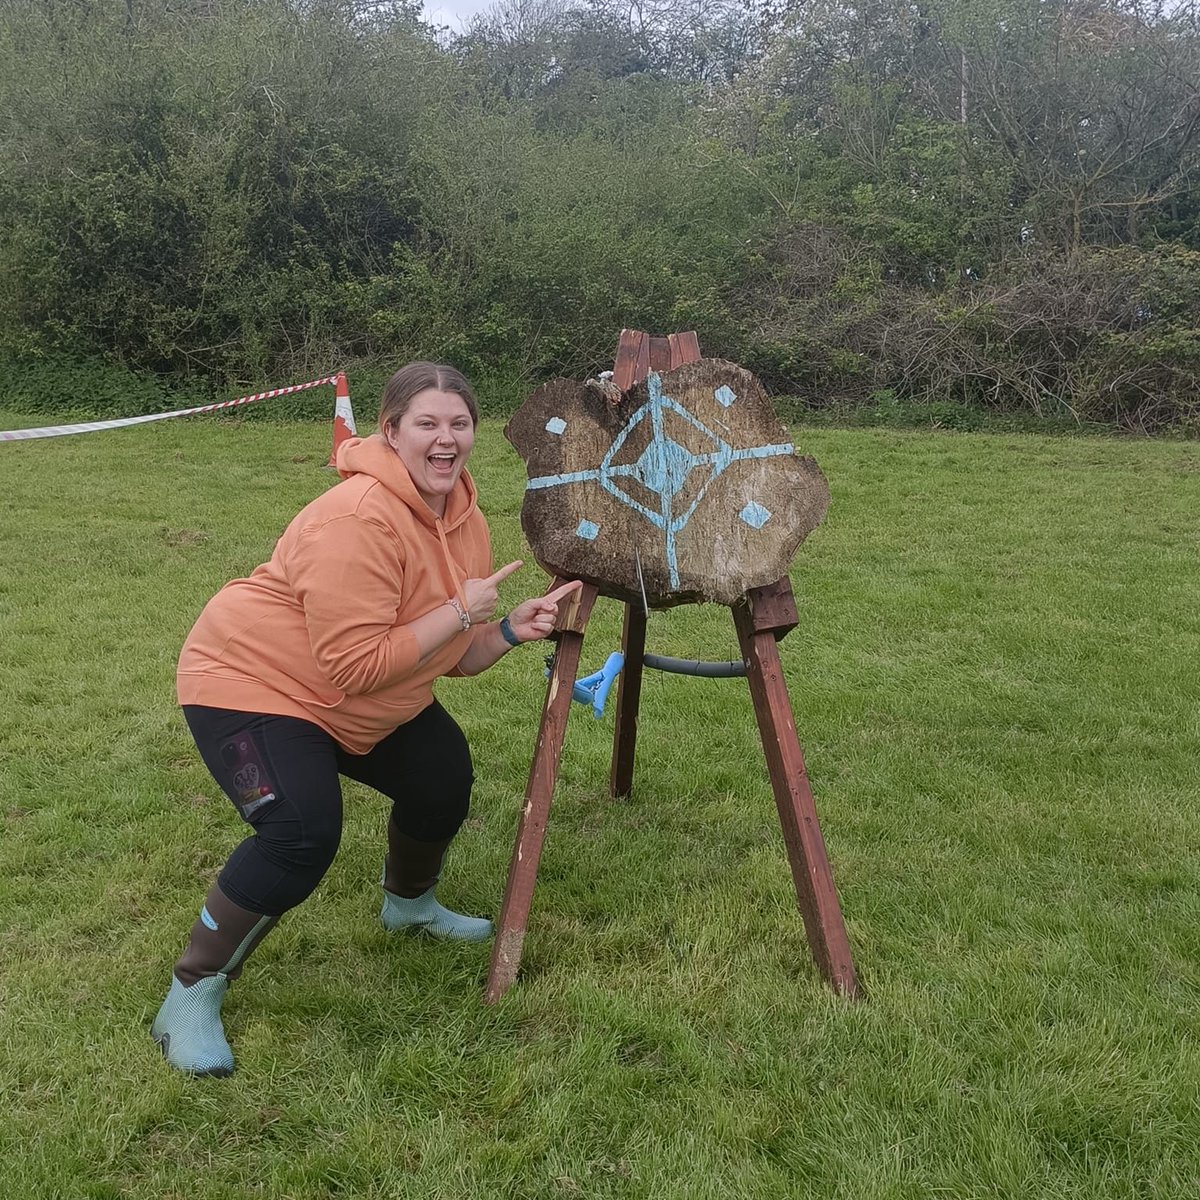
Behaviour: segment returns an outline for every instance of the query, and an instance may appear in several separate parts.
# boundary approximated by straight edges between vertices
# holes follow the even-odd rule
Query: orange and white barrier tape
[[[340,376],[331,376],[308,382],[276,389],[217,403],[169,412],[75,424],[5,431],[0,431],[0,441],[10,441],[52,437],[124,427],[182,416],[211,413],[244,405],[321,386],[336,384]]]

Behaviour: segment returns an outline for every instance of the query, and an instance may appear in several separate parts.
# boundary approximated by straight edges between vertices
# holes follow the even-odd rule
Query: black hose
[[[746,672],[745,664],[740,660],[721,662],[696,661],[651,654],[644,654],[643,659],[644,666],[665,672],[691,676],[718,678],[745,676]]]

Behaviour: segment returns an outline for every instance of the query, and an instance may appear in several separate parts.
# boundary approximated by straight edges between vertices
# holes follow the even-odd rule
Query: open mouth
[[[457,455],[451,454],[435,454],[428,456],[427,460],[436,472],[448,474],[452,472]]]

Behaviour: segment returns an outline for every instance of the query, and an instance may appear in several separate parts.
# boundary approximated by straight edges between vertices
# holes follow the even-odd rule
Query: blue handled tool
[[[612,652],[600,670],[575,682],[572,693],[572,698],[579,703],[591,706],[595,719],[600,719],[603,715],[606,700],[612,684],[624,666],[624,656],[619,652]],[[553,656],[547,658],[546,675],[551,675]]]

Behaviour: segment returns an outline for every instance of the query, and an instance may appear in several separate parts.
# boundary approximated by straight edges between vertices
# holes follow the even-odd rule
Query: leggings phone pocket
[[[225,773],[225,789],[244,820],[249,823],[262,816],[267,809],[278,802],[282,797],[255,739],[250,733],[244,732],[222,743],[219,750],[220,760]]]

